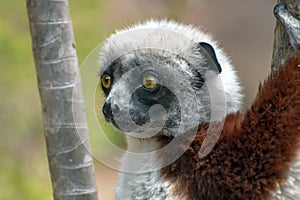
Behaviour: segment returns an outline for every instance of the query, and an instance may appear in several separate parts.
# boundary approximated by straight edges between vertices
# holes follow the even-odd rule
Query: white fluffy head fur
[[[147,48],[160,49],[171,52],[175,54],[180,55],[191,63],[197,65],[202,62],[201,57],[191,53],[195,44],[201,42],[209,43],[214,49],[218,60],[222,68],[222,73],[219,75],[222,81],[226,99],[227,113],[239,111],[241,106],[241,101],[243,97],[240,84],[232,63],[228,57],[219,46],[217,42],[212,37],[212,36],[192,26],[179,24],[173,21],[163,20],[161,21],[151,20],[144,23],[137,24],[126,29],[117,31],[105,41],[100,54],[100,67],[107,67],[118,58],[129,52]],[[187,68],[186,64],[181,67]]]

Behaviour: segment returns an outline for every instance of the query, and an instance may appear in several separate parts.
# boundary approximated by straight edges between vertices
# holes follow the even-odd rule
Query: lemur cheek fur
[[[114,198],[120,200],[148,199],[153,200],[165,200],[256,199],[300,199],[300,52],[295,53],[286,64],[270,75],[260,87],[256,98],[248,110],[240,111],[241,102],[243,97],[241,86],[231,61],[211,36],[194,27],[180,24],[170,21],[158,21],[152,20],[117,32],[106,40],[101,50],[100,66],[104,67],[101,74],[103,90],[108,97],[103,107],[103,113],[107,121],[111,122],[119,129],[127,133],[127,145],[130,152],[146,154],[151,153],[150,157],[145,156],[138,160],[132,158],[130,153],[126,152],[122,161],[121,171],[133,165],[135,171],[120,174]],[[205,137],[216,137],[216,142],[208,155],[202,158],[199,153],[203,145],[211,145],[205,142]],[[218,136],[218,122],[211,122],[215,113],[226,113],[220,120],[224,123]],[[286,20],[284,8],[280,7],[276,11],[279,18]],[[171,159],[178,151],[183,153],[167,165],[159,165]],[[174,145],[166,151],[156,151],[170,144]],[[292,37],[294,44],[297,37]],[[162,166],[157,168],[152,166]]]

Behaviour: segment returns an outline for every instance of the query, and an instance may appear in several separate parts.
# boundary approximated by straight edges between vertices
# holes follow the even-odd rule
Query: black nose
[[[111,106],[111,102],[108,98],[108,100],[106,100],[103,106],[102,111],[106,120],[107,121],[111,122],[113,118],[113,116]]]
[[[111,100],[109,99],[107,100],[106,100],[103,106],[102,111],[106,120],[109,122],[112,122],[113,118],[113,113],[119,112],[119,108],[118,106],[114,104],[112,106]]]

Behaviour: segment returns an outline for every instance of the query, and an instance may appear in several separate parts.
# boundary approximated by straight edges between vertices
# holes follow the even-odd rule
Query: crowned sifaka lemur
[[[284,65],[274,72],[260,85],[258,93],[252,105],[245,111],[240,110],[243,98],[241,86],[231,61],[211,36],[194,27],[165,20],[151,20],[117,32],[108,38],[102,46],[100,58],[100,82],[106,97],[102,110],[106,121],[110,122],[118,129],[126,133],[127,148],[121,163],[119,179],[115,193],[115,200],[168,200],[251,199],[300,199],[300,53],[296,52]],[[299,41],[299,23],[282,4],[275,7],[275,15],[284,23],[291,38],[292,45],[296,48]]]

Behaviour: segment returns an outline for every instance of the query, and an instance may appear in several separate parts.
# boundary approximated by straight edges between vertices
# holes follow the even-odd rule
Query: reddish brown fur
[[[246,112],[242,113],[233,114],[226,117],[225,124],[220,137],[214,148],[207,156],[202,159],[199,158],[199,151],[208,127],[207,123],[199,126],[198,132],[191,145],[179,159],[170,165],[161,170],[162,176],[167,178],[172,183],[174,183],[174,196],[184,195],[188,199],[198,200],[205,199],[268,199],[271,191],[275,190],[277,185],[285,180],[285,172],[287,171],[299,148],[300,138],[300,75],[300,53],[295,53],[285,66],[281,68],[267,79],[264,84],[260,86],[258,94],[253,104]],[[182,142],[189,140],[188,134],[182,137]],[[162,159],[170,155],[161,155]]]

